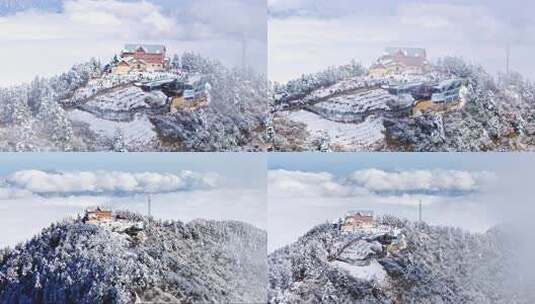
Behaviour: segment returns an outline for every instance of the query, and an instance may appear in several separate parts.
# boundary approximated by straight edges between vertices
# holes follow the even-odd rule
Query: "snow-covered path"
[[[318,136],[325,132],[330,136],[331,143],[342,146],[343,150],[363,150],[377,142],[384,140],[384,132],[383,119],[370,116],[363,122],[359,124],[334,122],[323,118],[320,116],[305,110],[302,110],[288,113],[288,119],[306,124],[308,133],[309,132],[314,136]]]
[[[352,277],[367,281],[376,281],[380,284],[384,284],[389,276],[382,265],[380,265],[375,259],[370,261],[368,265],[358,266],[360,265],[354,265],[339,261],[334,261],[330,263],[337,267],[349,272]]]

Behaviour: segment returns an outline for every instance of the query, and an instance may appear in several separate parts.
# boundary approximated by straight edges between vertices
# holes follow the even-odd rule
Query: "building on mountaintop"
[[[105,222],[109,222],[113,220],[112,211],[99,207],[97,207],[93,209],[86,209],[84,219],[83,217],[83,222],[85,223],[92,224],[96,224]]]
[[[127,73],[134,71],[147,72],[164,71],[168,64],[166,56],[167,50],[164,45],[136,44],[126,44],[121,52],[121,60],[118,64],[124,65],[124,68],[115,71],[116,74],[126,71]]]
[[[359,210],[357,211],[352,211],[348,212],[342,222],[340,229],[345,232],[352,232],[356,230],[369,228],[373,228],[377,226],[377,224],[375,220],[373,211],[367,210]]]
[[[126,75],[130,73],[137,72],[141,73],[142,72],[146,72],[148,67],[148,64],[144,60],[131,57],[127,57],[125,58],[121,58],[118,63],[117,63],[113,69],[113,73],[116,75]]]
[[[428,68],[429,64],[427,58],[426,50],[422,48],[411,48],[387,47],[382,56],[369,68],[369,75],[376,77],[383,77],[390,74],[423,74]]]

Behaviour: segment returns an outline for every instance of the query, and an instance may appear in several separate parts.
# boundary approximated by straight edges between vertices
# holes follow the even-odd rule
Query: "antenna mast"
[[[418,208],[418,217],[419,223],[422,223],[422,201],[420,198]]]
[[[151,215],[151,195],[149,192],[147,199],[148,216],[149,218]]]
[[[506,48],[506,75],[509,75],[510,73],[510,45],[511,44],[507,43]]]
[[[247,62],[246,58],[247,54],[247,38],[245,33],[243,33],[242,36],[242,68],[245,70],[247,66]]]

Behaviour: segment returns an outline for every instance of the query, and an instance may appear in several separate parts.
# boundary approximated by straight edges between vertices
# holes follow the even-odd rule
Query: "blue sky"
[[[329,153],[325,154],[311,153],[301,153],[297,155],[282,153],[278,153],[270,154],[269,161],[269,169],[279,169],[313,171],[325,171],[340,175],[349,173],[357,169],[370,168],[370,167],[388,170],[425,169],[433,168],[467,170],[485,170],[489,168],[489,164],[492,164],[492,170],[502,170],[521,163],[535,163],[535,162],[529,154],[514,154],[494,153],[489,153],[346,153]]]
[[[511,1],[462,1],[450,0],[428,1],[409,0],[395,1],[386,0],[370,1],[333,0],[328,2],[316,0],[269,0],[269,74],[271,79],[283,82],[304,73],[314,72],[328,66],[342,64],[354,58],[367,66],[378,57],[386,46],[410,46],[426,48],[431,59],[449,55],[462,57],[467,61],[483,65],[490,73],[494,74],[505,69],[505,47],[508,42],[511,46],[511,68],[535,80],[535,62],[530,55],[535,52],[535,20],[532,16],[535,3],[515,0]]]
[[[1,153],[0,159],[0,247],[11,246],[28,239],[53,222],[83,213],[86,208],[98,205],[116,210],[125,209],[146,214],[146,192],[152,192],[152,213],[156,218],[187,221],[199,218],[221,220],[237,220],[250,223],[260,228],[266,228],[266,160],[264,155],[248,153]]]
[[[313,226],[335,219],[354,209],[372,209],[378,214],[389,214],[413,220],[417,219],[417,205],[420,200],[424,205],[424,219],[429,224],[455,226],[475,232],[483,232],[496,225],[509,221],[530,220],[535,211],[533,204],[535,172],[526,168],[535,168],[535,159],[531,154],[513,153],[331,153],[327,154],[311,153],[277,153],[269,155],[268,168],[268,219],[269,249],[273,250],[294,241]]]
[[[0,158],[0,177],[15,171],[33,169],[48,171],[93,171],[100,170],[113,171],[177,173],[184,169],[197,172],[211,172],[221,174],[225,179],[242,186],[255,187],[260,187],[264,185],[266,160],[261,154],[236,153],[1,153]],[[254,167],[258,170],[250,170]]]

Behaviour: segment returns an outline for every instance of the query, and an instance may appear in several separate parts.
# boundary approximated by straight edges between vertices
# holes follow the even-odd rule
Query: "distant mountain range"
[[[0,0],[0,16],[4,16],[12,14],[32,8],[34,9],[50,11],[59,12],[62,8],[62,0]]]

